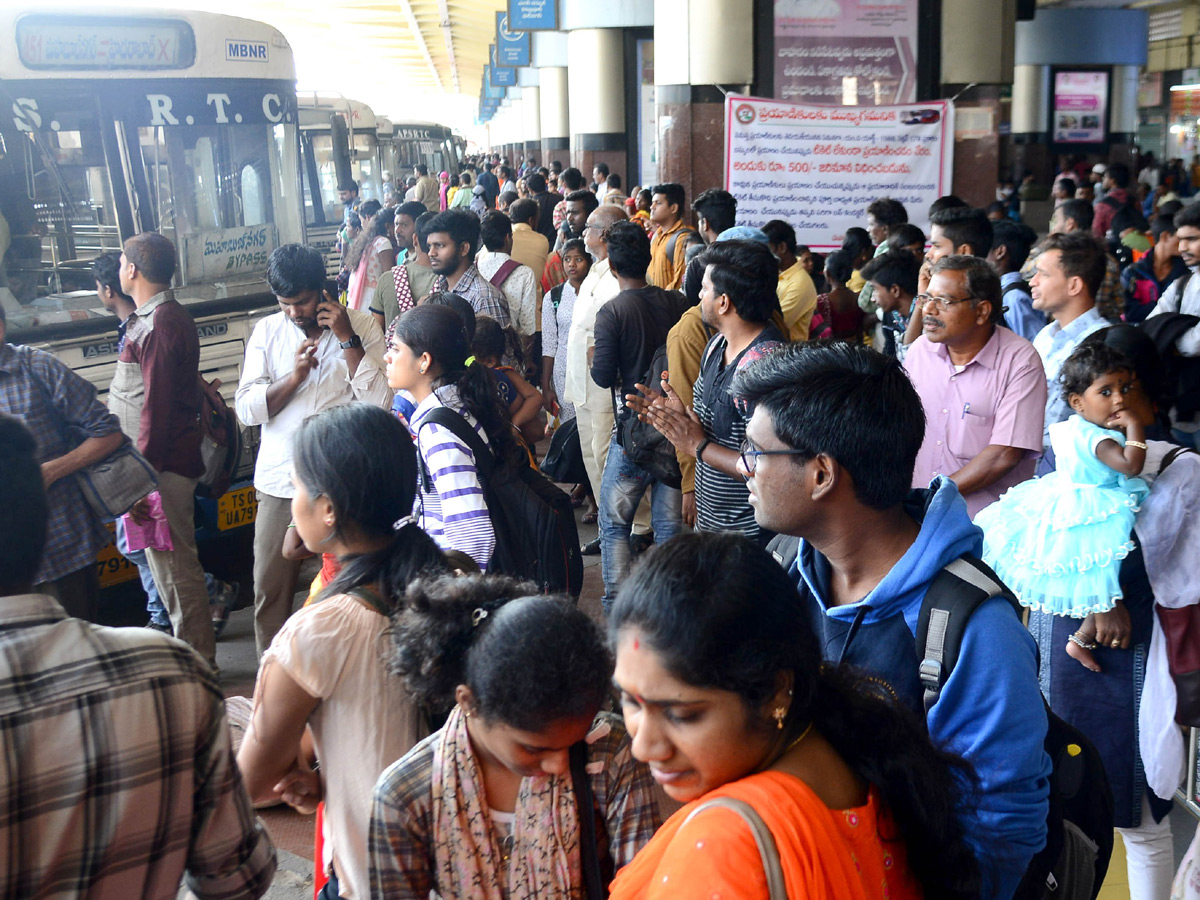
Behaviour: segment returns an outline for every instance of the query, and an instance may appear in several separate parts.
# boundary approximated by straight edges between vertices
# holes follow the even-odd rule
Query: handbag
[[[103,522],[113,521],[128,511],[140,500],[158,487],[158,473],[126,437],[125,442],[107,457],[75,472],[75,479],[89,507]],[[61,434],[67,446],[73,448],[69,427],[62,421],[45,385],[37,376],[27,357],[26,366],[30,379],[49,409],[53,410],[60,424]]]
[[[547,453],[540,467],[542,473],[556,483],[565,484],[586,483],[588,478],[583,459],[578,429],[578,422],[576,418],[572,418],[560,425],[553,433]]]
[[[106,458],[75,473],[76,480],[89,506],[104,521],[112,521],[127,512],[140,500],[156,489],[158,482],[157,472],[127,439],[124,444]]]
[[[1178,608],[1168,608],[1155,604],[1155,610],[1165,638],[1169,671],[1176,688],[1177,697],[1175,719],[1178,724],[1190,727],[1200,727],[1200,603]]]
[[[684,822],[684,826],[699,813],[707,809],[721,807],[730,809],[738,813],[748,825],[756,841],[766,877],[770,900],[787,900],[787,892],[778,849],[768,826],[750,804],[740,799],[724,796],[719,796],[701,803],[690,812]]]

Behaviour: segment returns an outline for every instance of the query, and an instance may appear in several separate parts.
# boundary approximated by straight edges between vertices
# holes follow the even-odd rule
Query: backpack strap
[[[790,570],[791,566],[797,558],[800,544],[800,538],[784,534],[778,534],[770,540],[766,548],[779,565],[786,571]]]
[[[511,258],[505,260],[489,280],[492,285],[499,289],[520,264],[519,262]]]
[[[1028,295],[1031,293],[1031,286],[1023,279],[1019,279],[1010,283],[1002,288],[1002,298],[1012,291],[1020,291]]]
[[[679,239],[685,236],[689,242],[699,233],[695,230],[687,227],[683,227],[672,234],[667,243],[666,250],[666,258],[673,266],[675,259],[675,253]]]
[[[471,451],[481,476],[485,478],[490,477],[496,465],[495,457],[479,435],[463,415],[448,407],[434,407],[422,420],[421,425],[434,424],[444,427],[465,443]]]
[[[564,288],[564,284],[559,284],[552,288],[550,292],[550,298],[554,309],[557,310],[560,304]]]
[[[1165,456],[1160,466],[1159,475],[1164,471],[1183,454],[1188,453],[1196,454],[1198,452],[1191,448],[1183,446],[1176,446]]]
[[[957,661],[969,619],[980,605],[992,597],[1003,596],[1011,605],[1015,614],[1020,615],[1020,605],[1009,590],[985,564],[973,557],[962,557],[947,564],[933,580],[922,602],[916,635],[916,644],[919,663],[919,677],[924,690],[923,705],[927,713],[936,702],[944,685]]]
[[[595,823],[595,805],[591,783],[586,771],[587,753],[587,741],[578,741],[569,748],[570,772],[575,795],[580,831],[581,866],[584,882],[586,900],[603,900],[607,897],[601,872]]]

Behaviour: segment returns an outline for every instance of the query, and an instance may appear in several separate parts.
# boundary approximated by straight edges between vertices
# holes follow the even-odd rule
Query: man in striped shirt
[[[259,897],[265,893],[275,872],[275,853],[267,833],[255,817],[232,754],[221,689],[213,670],[186,644],[150,629],[108,629],[68,616],[50,596],[30,592],[46,537],[47,505],[31,434],[16,419],[0,414],[0,454],[8,476],[0,482],[0,546],[5,547],[5,564],[0,570],[0,738],[5,748],[0,760],[0,897],[58,896],[175,898],[182,876],[188,889],[200,898]]]
[[[724,241],[712,244],[700,258],[704,266],[700,294],[700,311],[704,324],[717,332],[706,345],[692,396],[693,410],[688,410],[671,390],[665,401],[646,405],[644,414],[674,445],[677,451],[695,456],[695,507],[698,531],[738,531],[764,544],[773,535],[757,526],[744,478],[736,471],[749,414],[737,405],[732,389],[733,376],[745,365],[788,340],[771,319],[780,306],[777,296],[778,266],[766,244],[758,241]]]

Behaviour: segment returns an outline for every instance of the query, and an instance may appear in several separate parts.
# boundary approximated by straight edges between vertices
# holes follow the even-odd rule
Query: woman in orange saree
[[[673,799],[684,803],[612,883],[611,900],[775,900],[768,888],[767,863],[742,812],[706,803],[719,796],[747,802],[773,836],[788,899],[856,900],[975,897],[978,891],[978,869],[954,813],[958,795],[973,781],[963,762],[934,750],[920,721],[841,667],[823,666],[815,638],[786,574],[767,553],[740,536],[723,533],[681,535],[648,557],[626,580],[609,617],[610,635],[617,657],[615,676],[635,757],[648,763],[653,776]]]

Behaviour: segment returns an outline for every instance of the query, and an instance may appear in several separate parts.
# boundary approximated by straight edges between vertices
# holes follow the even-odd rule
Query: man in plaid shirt
[[[108,629],[69,617],[51,597],[31,592],[46,537],[47,507],[32,434],[14,418],[0,414],[0,458],[5,461],[6,478],[0,480],[0,546],[5,547],[5,565],[0,568],[0,760],[0,896],[176,898],[181,877],[199,898],[258,898],[266,892],[275,872],[275,848],[253,812],[232,755],[221,690],[212,669],[186,644],[149,629]]]
[[[461,210],[448,210],[438,214],[423,226],[431,265],[437,275],[433,287],[434,292],[451,291],[465,298],[477,314],[490,316],[506,329],[511,323],[510,309],[505,295],[481,274],[474,262],[480,243],[480,221],[474,214]]]
[[[39,591],[55,598],[70,615],[93,621],[96,617],[100,590],[95,555],[111,540],[108,533],[89,508],[73,474],[107,457],[125,441],[118,421],[97,399],[95,387],[52,355],[36,349],[6,343],[6,320],[0,305],[0,413],[18,418],[33,435],[49,508],[45,549],[35,580]]]

